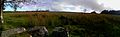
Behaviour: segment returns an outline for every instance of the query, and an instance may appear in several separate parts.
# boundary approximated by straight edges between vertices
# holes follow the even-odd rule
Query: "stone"
[[[32,28],[31,27],[28,31],[30,32],[28,33],[32,35],[32,37],[47,37],[48,35],[48,29],[47,31],[46,27],[42,26],[36,26]]]
[[[10,35],[17,34],[21,33],[26,31],[26,29],[22,27],[20,28],[16,28],[4,31],[2,31],[1,37],[9,37]]]
[[[65,28],[61,27],[55,27],[55,28],[52,33],[52,37],[68,37],[68,32]]]

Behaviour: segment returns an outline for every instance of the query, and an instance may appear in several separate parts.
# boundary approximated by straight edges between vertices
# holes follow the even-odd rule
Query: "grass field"
[[[114,15],[116,16],[105,14],[91,14],[75,13],[57,13],[41,12],[28,12],[24,13],[4,13],[4,20],[5,22],[3,28],[4,26],[4,30],[7,30],[12,28],[23,27],[28,28],[32,26],[46,26],[50,33],[51,33],[52,29],[57,26],[62,26],[66,28],[69,28],[70,32],[70,36],[73,37],[120,37],[120,16]],[[20,34],[16,34],[16,37],[28,37],[27,33],[22,33]]]

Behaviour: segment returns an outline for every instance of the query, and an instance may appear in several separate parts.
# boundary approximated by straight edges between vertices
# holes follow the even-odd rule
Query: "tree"
[[[0,0],[0,1],[0,36],[2,31],[1,30],[2,30],[3,18],[2,14],[3,12],[3,7],[4,5],[3,4],[5,0]]]
[[[23,3],[23,0],[10,0],[12,1],[8,1],[4,2],[4,6],[7,7],[5,6],[9,6],[14,9],[15,13],[17,9],[17,8],[21,8],[23,6],[20,6],[20,3]]]
[[[104,10],[100,13],[103,14],[109,14],[109,11],[108,10]]]
[[[15,9],[13,10],[16,11],[17,10],[17,6],[18,8],[21,2],[22,3],[27,5],[34,4],[38,4],[38,3],[42,1],[40,0],[0,0],[0,17],[1,15],[0,20],[0,35],[1,35],[1,31],[3,30],[1,30],[3,27],[2,28],[3,22],[3,11],[5,8],[4,7],[6,6],[5,3],[13,4],[10,6]]]
[[[14,2],[15,0],[7,1],[7,0],[0,0],[0,35],[1,35],[3,27],[2,26],[4,21],[3,21],[3,11],[5,9],[4,6],[5,6],[4,3],[11,3]],[[22,0],[23,1],[23,0]],[[15,6],[16,6],[16,5]],[[16,8],[16,7],[15,8]]]
[[[94,11],[90,13],[94,14],[98,14]]]

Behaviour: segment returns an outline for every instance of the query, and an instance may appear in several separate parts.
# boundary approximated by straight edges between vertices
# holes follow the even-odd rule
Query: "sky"
[[[115,10],[120,10],[120,4],[119,6],[120,1],[119,3],[120,0],[98,0],[98,3],[100,3],[104,5],[104,7],[108,7]]]
[[[110,9],[108,10],[112,9],[116,10],[120,10],[120,5],[118,5],[120,0],[41,0],[39,1],[34,1],[38,3],[36,4],[32,4],[34,3],[27,5],[29,4],[25,4],[21,3],[20,6],[22,6],[22,8],[18,8],[17,11],[31,11],[40,10],[44,10],[48,9],[52,11],[64,11],[77,12],[83,12],[85,8],[86,9],[87,9],[88,12],[96,10],[94,11],[101,11],[106,9]],[[4,7],[6,8],[5,11],[14,11],[12,10],[14,9],[9,6]],[[41,1],[42,1],[42,2],[41,3]]]

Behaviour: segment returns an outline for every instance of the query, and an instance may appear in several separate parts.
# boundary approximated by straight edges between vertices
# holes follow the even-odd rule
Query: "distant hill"
[[[120,15],[120,10],[104,10],[100,13],[103,14],[111,14],[116,15]]]

